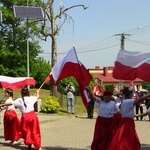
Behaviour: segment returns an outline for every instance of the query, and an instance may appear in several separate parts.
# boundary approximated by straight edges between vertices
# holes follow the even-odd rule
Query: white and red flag
[[[98,84],[96,82],[92,91],[93,94],[98,96],[102,96],[103,94],[103,93]]]
[[[4,76],[0,75],[0,82],[3,88],[12,88],[13,90],[16,89],[22,88],[24,86],[30,85],[35,86],[35,80],[31,77],[14,77]]]
[[[86,94],[85,87],[88,86],[89,83],[92,79],[92,77],[88,71],[83,64],[82,65],[80,61],[79,63],[75,50],[75,48],[73,48],[68,51],[67,52],[53,67],[52,70],[52,75],[56,85],[57,85],[59,81],[63,79],[71,76],[75,78],[76,78],[77,81],[79,85],[82,99],[85,106],[87,106],[87,102],[88,102]]]
[[[120,50],[118,54],[117,59],[115,62],[115,67],[113,73],[113,77],[117,79],[128,80],[133,80],[137,78],[139,78],[146,81],[150,81],[150,52],[132,52],[124,50]]]
[[[50,73],[46,78],[44,81],[44,83],[45,83],[49,82],[52,78],[52,72],[50,72]]]

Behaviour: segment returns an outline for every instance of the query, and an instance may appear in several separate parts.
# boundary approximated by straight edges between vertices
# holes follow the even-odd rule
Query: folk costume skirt
[[[4,136],[5,140],[17,141],[18,140],[21,138],[21,126],[20,121],[18,117],[16,112],[14,111],[16,110],[8,110],[8,111],[6,110],[4,114]]]
[[[91,150],[108,150],[109,143],[110,143],[114,135],[114,129],[115,131],[114,127],[115,123],[114,125],[114,120],[113,116],[112,118],[105,118],[98,116],[96,120],[94,135],[92,144],[91,145]]]
[[[109,147],[109,150],[140,150],[141,145],[140,144],[138,136],[135,129],[135,124],[133,119],[131,118],[122,118],[122,119],[114,136]]]
[[[120,123],[122,118],[120,113],[115,113],[114,116],[115,123],[116,125],[116,129]]]
[[[38,118],[35,112],[33,111],[31,112],[30,112],[22,114],[21,121],[21,127],[22,137],[24,140],[24,144],[28,146],[33,144],[38,150],[41,146],[41,140],[40,127]]]

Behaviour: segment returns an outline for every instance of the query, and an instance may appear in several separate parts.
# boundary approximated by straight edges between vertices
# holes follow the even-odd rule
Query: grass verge
[[[59,115],[71,115],[73,114],[68,114],[67,111],[67,106],[66,95],[61,95],[63,94],[58,93],[58,97],[61,108],[61,110],[56,113]],[[75,96],[75,106],[74,104],[75,110],[75,115],[86,113],[86,109],[82,101],[80,96]],[[41,89],[40,92],[40,98],[42,101],[42,97],[43,98],[50,95],[50,90]],[[19,90],[15,90],[13,91],[14,97],[15,98],[17,98],[21,96],[20,89]],[[35,94],[37,89],[34,89],[30,88],[30,95],[34,95]],[[1,87],[0,89],[0,94],[1,92],[0,96],[1,98],[4,94],[4,91]],[[5,98],[4,98],[3,102],[7,99]]]

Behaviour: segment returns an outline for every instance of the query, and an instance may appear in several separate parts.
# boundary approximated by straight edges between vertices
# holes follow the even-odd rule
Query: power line
[[[110,48],[115,47],[121,44],[117,44],[113,45],[101,48],[97,49],[87,50],[79,52],[81,51],[77,51],[77,53],[84,53],[91,52],[100,51]],[[56,53],[59,54],[65,54],[67,52],[62,52],[64,53]],[[50,53],[39,53],[42,54],[52,54]],[[77,48],[76,48],[77,50],[79,49]]]
[[[142,42],[129,39],[127,39],[127,40],[140,44],[147,46],[150,46],[150,44],[147,44]]]

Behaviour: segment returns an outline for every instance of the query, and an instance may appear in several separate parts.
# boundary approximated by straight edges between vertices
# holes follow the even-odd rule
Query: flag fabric
[[[87,92],[85,89],[86,85],[87,87],[88,85],[92,79],[92,77],[88,71],[85,67],[80,61],[79,63],[79,71],[75,74],[78,74],[74,77],[76,78],[80,88],[80,91],[83,103],[84,103],[85,107],[89,106],[88,105],[89,100]]]
[[[83,103],[85,106],[86,108],[88,105],[89,100],[87,92],[85,89],[85,85],[84,80],[81,80],[77,79],[78,85],[79,83],[80,92]]]
[[[44,83],[45,83],[49,82],[52,78],[52,72],[50,72],[50,73],[46,78],[44,81]]]
[[[102,96],[103,92],[102,91],[97,83],[96,82],[92,91],[93,94],[98,96]]]
[[[31,77],[14,77],[4,76],[0,75],[0,81],[3,88],[12,88],[13,90],[16,89],[22,88],[24,86],[30,85],[35,86],[35,80]]]
[[[115,67],[113,73],[113,77],[117,79],[128,80],[136,80],[134,79],[139,78],[146,81],[150,81],[150,53],[146,52],[132,52],[124,50],[120,50],[118,54],[117,59],[115,62]]]
[[[71,76],[75,78],[76,78],[77,81],[79,85],[82,99],[85,106],[87,106],[87,104],[88,100],[86,99],[85,90],[84,92],[86,85],[87,87],[89,83],[92,79],[92,77],[88,71],[82,63],[78,61],[77,54],[76,56],[75,48],[73,48],[68,51],[67,52],[53,67],[52,70],[52,75],[56,85],[57,85],[59,81],[63,79]]]
[[[60,80],[65,78],[68,77],[77,75],[77,73],[79,70],[79,65],[78,61],[75,51],[75,49],[73,48],[68,51],[66,53],[53,67],[52,69],[52,73],[54,81],[58,84],[58,83]]]
[[[84,82],[83,81],[84,86],[87,86],[92,79],[92,77],[88,71],[82,63],[78,61],[77,56],[75,52],[75,49],[73,48],[68,51],[67,52],[60,60],[60,61],[55,64],[52,69],[52,74],[54,81],[58,84],[59,81],[65,78],[72,76],[76,78],[78,80],[83,80]]]

